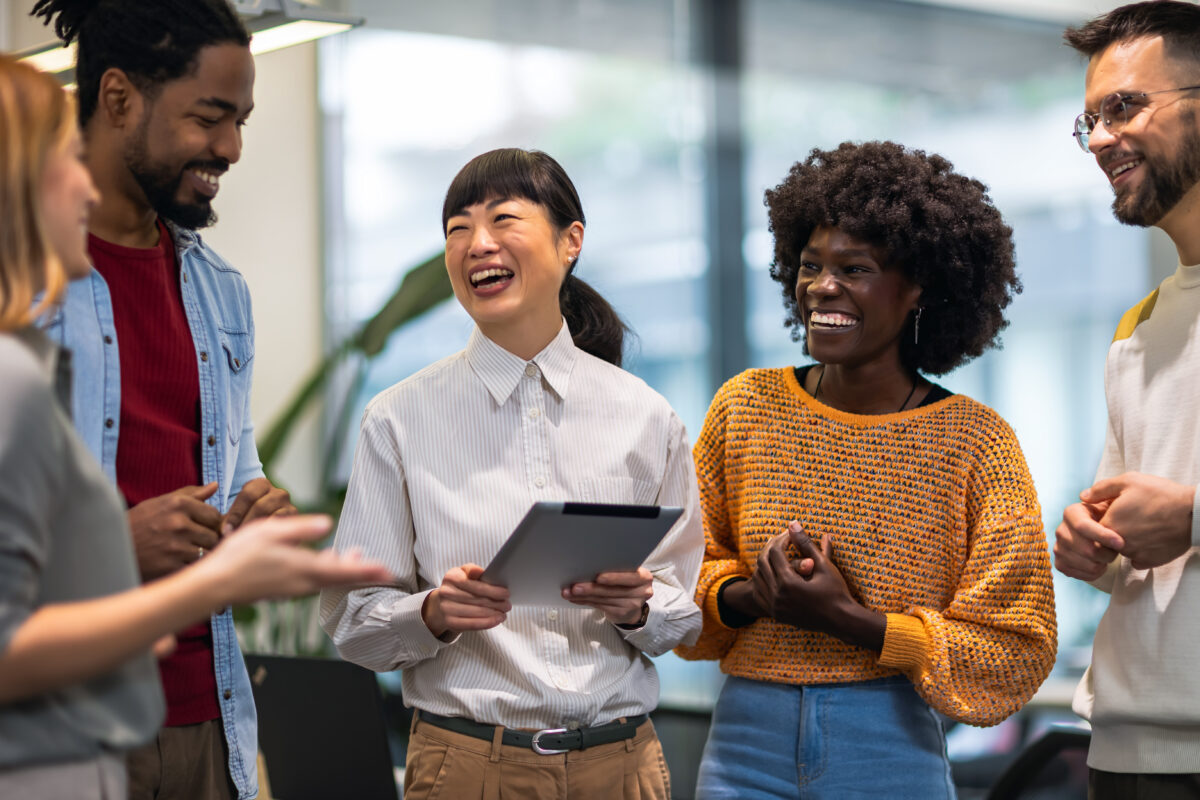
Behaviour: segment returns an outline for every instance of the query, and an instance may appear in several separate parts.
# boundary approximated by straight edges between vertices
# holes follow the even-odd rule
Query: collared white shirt
[[[322,592],[321,619],[342,657],[377,671],[401,669],[405,702],[433,713],[520,728],[589,726],[653,710],[658,698],[658,677],[649,659],[699,635],[702,615],[692,600],[704,549],[693,464],[684,426],[665,400],[637,377],[575,348],[565,322],[556,338],[529,362],[508,352],[475,329],[466,350],[435,363],[376,396],[365,410],[347,498],[334,545],[339,552],[355,548],[385,564],[398,578],[398,586]],[[683,506],[685,512],[645,563],[655,578],[646,625],[633,631],[619,629],[593,609],[514,606],[504,623],[488,631],[464,633],[447,642],[436,639],[421,619],[421,604],[449,569],[469,562],[485,566],[535,501],[570,501]]]

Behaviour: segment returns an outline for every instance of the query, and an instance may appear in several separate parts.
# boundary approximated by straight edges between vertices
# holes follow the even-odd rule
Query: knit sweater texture
[[[714,399],[694,449],[707,546],[696,597],[704,612],[702,633],[696,645],[676,649],[684,659],[720,659],[722,671],[739,677],[801,685],[855,682],[904,673],[931,707],[957,720],[976,725],[996,725],[1026,703],[1051,670],[1056,653],[1056,620],[1048,551],[1035,490],[1019,445],[1010,427],[992,410],[960,394],[908,411],[878,416],[845,413],[811,398],[788,369],[748,370],[725,384]],[[792,520],[799,520],[815,541],[833,536],[833,559],[858,602],[888,616],[882,654],[764,617],[739,630],[723,625],[717,607],[717,592],[730,578],[751,576],[761,549]]]
[[[1118,557],[1096,585],[1113,595],[1094,636],[1092,663],[1076,694],[1073,708],[1091,722],[1093,732],[1088,762],[1093,768],[1120,773],[1200,773],[1200,569],[1200,490],[1193,507],[1191,548],[1171,562],[1149,570],[1135,569],[1126,557]],[[1175,273],[1123,317],[1107,356],[1105,382],[1109,425],[1097,480],[1130,471],[1160,476],[1192,487],[1200,483],[1200,341],[1200,265],[1179,265]]]

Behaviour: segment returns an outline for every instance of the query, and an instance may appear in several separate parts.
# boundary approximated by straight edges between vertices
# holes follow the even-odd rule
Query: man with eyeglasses
[[[1200,513],[1196,513],[1200,478],[1200,5],[1166,0],[1124,6],[1065,33],[1065,41],[1088,58],[1084,112],[1077,117],[1074,134],[1082,150],[1093,155],[1113,186],[1113,214],[1124,224],[1160,227],[1178,247],[1177,271],[1122,318],[1107,357],[1106,380],[1109,426],[1096,482],[1065,510],[1056,532],[1055,566],[1066,575],[1091,582],[1112,596],[1096,632],[1091,664],[1075,695],[1074,710],[1093,724],[1089,757],[1091,798],[1200,798]]]

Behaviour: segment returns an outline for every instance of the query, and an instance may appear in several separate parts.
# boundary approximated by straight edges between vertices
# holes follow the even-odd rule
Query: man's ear
[[[113,67],[105,71],[100,80],[97,111],[109,125],[115,128],[125,128],[140,119],[144,103],[144,97],[122,69]]]

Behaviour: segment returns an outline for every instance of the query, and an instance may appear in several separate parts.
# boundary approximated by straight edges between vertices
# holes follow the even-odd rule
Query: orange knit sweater
[[[992,410],[960,394],[902,413],[865,416],[841,412],[812,399],[787,369],[749,370],[726,383],[713,401],[695,448],[707,549],[695,598],[704,611],[704,626],[697,644],[676,649],[684,659],[720,659],[723,672],[747,678],[795,684],[856,682],[904,672],[930,706],[955,719],[975,725],[997,724],[1025,704],[1049,673],[1056,653],[1056,620],[1048,550],[1035,491],[1017,440],[1008,425]],[[814,540],[833,534],[835,560],[855,598],[887,616],[885,643],[880,656],[821,633],[806,631],[764,617],[741,630],[721,624],[716,599],[720,586],[734,576],[751,576],[760,550],[792,520],[799,520]]]

